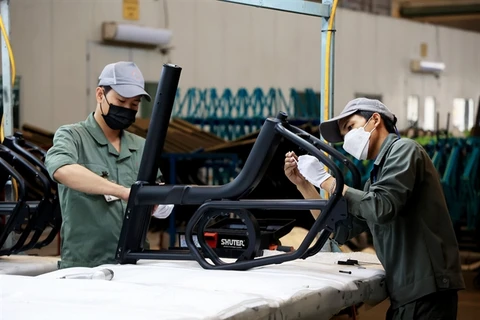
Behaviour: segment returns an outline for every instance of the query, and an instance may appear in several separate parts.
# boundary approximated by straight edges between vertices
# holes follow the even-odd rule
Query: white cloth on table
[[[3,320],[44,319],[54,320],[99,319],[171,319],[305,319],[313,317],[317,319],[328,319],[339,310],[360,302],[375,304],[386,298],[383,269],[377,265],[364,269],[336,264],[337,260],[356,259],[363,262],[378,262],[376,256],[371,254],[322,252],[305,260],[299,260],[242,271],[205,270],[194,261],[139,261],[137,265],[105,265],[93,269],[110,268],[115,274],[112,281],[59,279],[61,276],[94,270],[89,268],[76,268],[64,269],[34,277],[0,276],[0,290],[3,301]],[[339,270],[349,270],[351,274],[340,273]],[[40,312],[46,304],[49,310]]]

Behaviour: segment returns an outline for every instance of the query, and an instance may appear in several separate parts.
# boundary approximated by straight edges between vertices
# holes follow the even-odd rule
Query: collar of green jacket
[[[382,144],[380,151],[378,155],[375,160],[374,165],[379,166],[382,161],[390,147],[393,143],[399,139],[399,137],[395,134],[392,133],[388,135]]]
[[[97,142],[101,145],[105,145],[109,144],[109,143],[103,131],[98,123],[94,117],[94,111],[86,118],[85,125],[87,130]],[[138,150],[139,148],[138,144],[134,141],[133,137],[129,133],[122,130],[122,146],[124,145],[124,139],[129,150]]]

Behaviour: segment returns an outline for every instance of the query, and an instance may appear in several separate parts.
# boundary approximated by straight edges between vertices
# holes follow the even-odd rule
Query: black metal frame
[[[14,247],[11,249],[12,253],[16,253],[28,250],[34,248],[44,231],[50,219],[53,208],[50,200],[52,191],[49,179],[37,168],[24,158],[4,145],[0,145],[0,157],[8,162],[12,167],[16,169],[25,181],[26,190],[33,189],[37,189],[41,195],[39,201],[26,201],[25,209],[28,213],[27,223]],[[1,210],[6,212],[8,205]],[[30,235],[30,241],[26,242]],[[4,206],[0,203],[0,207]]]
[[[22,226],[25,222],[25,219],[29,218],[29,208],[26,202],[26,187],[24,179],[16,169],[7,162],[7,161],[0,157],[0,170],[7,173],[17,181],[18,199],[14,202],[9,202],[5,201],[0,204],[0,215],[8,216],[8,219],[0,235],[0,248],[4,245],[11,232],[16,231],[22,231]],[[0,249],[0,255],[10,255],[18,247],[15,243],[12,247],[8,248]]]
[[[172,65],[164,65],[158,87],[137,181],[131,189],[116,255],[118,262],[122,264],[135,263],[140,259],[173,260],[195,260],[205,269],[244,270],[270,264],[277,264],[300,258],[306,258],[320,251],[333,231],[337,222],[347,217],[347,205],[341,194],[344,186],[344,177],[332,159],[318,149],[329,151],[333,157],[339,159],[355,172],[353,176],[360,180],[360,175],[354,166],[349,166],[348,160],[336,150],[298,128],[288,125],[287,114],[280,112],[276,118],[268,118],[262,127],[243,168],[237,177],[230,183],[220,186],[155,185],[155,178],[166,134],[181,71],[180,67]],[[239,200],[251,192],[260,182],[278,146],[285,139],[289,140],[319,159],[331,170],[337,181],[335,189],[329,200]],[[269,210],[322,210],[322,214],[316,221],[297,250],[288,253],[254,259],[252,254],[258,245],[258,233],[253,216],[247,211],[251,208]],[[185,232],[187,246],[189,250],[145,250],[144,243],[152,208],[156,204],[201,205],[188,223]],[[203,231],[213,215],[208,212],[213,210],[227,215],[233,211],[243,219],[247,227],[250,246],[241,257],[233,263],[227,263],[219,259],[215,252],[207,245],[203,236]],[[195,246],[193,235],[196,226],[200,249]],[[313,247],[309,247],[320,232],[319,238]]]
[[[45,239],[41,241],[35,240],[35,242],[31,241],[25,248],[26,250],[33,248],[40,249],[50,244],[55,238],[60,230],[62,221],[57,183],[51,178],[43,161],[33,154],[37,153],[44,159],[46,155],[46,151],[34,144],[24,139],[22,134],[17,132],[12,136],[5,137],[3,144],[11,150],[15,152],[27,160],[45,176],[50,186],[51,190],[48,195],[51,206],[51,210],[41,210],[44,214],[38,219],[39,227],[44,229],[48,226],[50,226],[51,230]]]

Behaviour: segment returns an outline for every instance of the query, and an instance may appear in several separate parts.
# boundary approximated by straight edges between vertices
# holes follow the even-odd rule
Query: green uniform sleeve
[[[54,179],[53,176],[56,171],[63,166],[77,163],[78,159],[77,142],[71,129],[69,129],[66,127],[60,127],[57,131],[54,136],[53,142],[53,146],[48,150],[46,155],[45,162],[46,167],[52,179]]]
[[[418,145],[414,141],[404,140],[400,140],[392,146],[392,149],[385,158],[383,166],[377,177],[377,181],[370,186],[369,191],[362,191],[350,188],[346,191],[345,195],[350,213],[355,216],[373,223],[380,224],[388,223],[393,220],[402,209],[410,196],[414,187],[416,180],[416,176],[420,178],[423,172],[423,158]]]
[[[355,217],[349,214],[347,218],[337,223],[335,228],[334,239],[338,244],[343,244],[350,239],[355,237],[363,232],[368,230],[368,226],[366,222]]]

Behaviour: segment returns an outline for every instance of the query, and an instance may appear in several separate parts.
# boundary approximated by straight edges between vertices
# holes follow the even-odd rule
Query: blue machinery
[[[309,87],[301,94],[292,87],[288,96],[279,89],[271,88],[267,91],[257,87],[250,92],[243,87],[234,92],[228,88],[221,92],[213,88],[208,89],[190,88],[185,91],[177,90],[174,106],[173,116],[184,119],[224,139],[233,140],[254,132],[258,131],[267,117],[282,111],[294,118],[289,122],[296,126],[307,122],[317,126],[320,122],[320,101],[316,92]]]
[[[441,176],[441,181],[453,223],[458,226],[464,219],[464,227],[469,231],[474,230],[480,226],[480,182],[478,178],[480,171],[480,137],[471,137],[466,139],[449,139],[443,142],[438,148],[433,156],[435,165]]]

